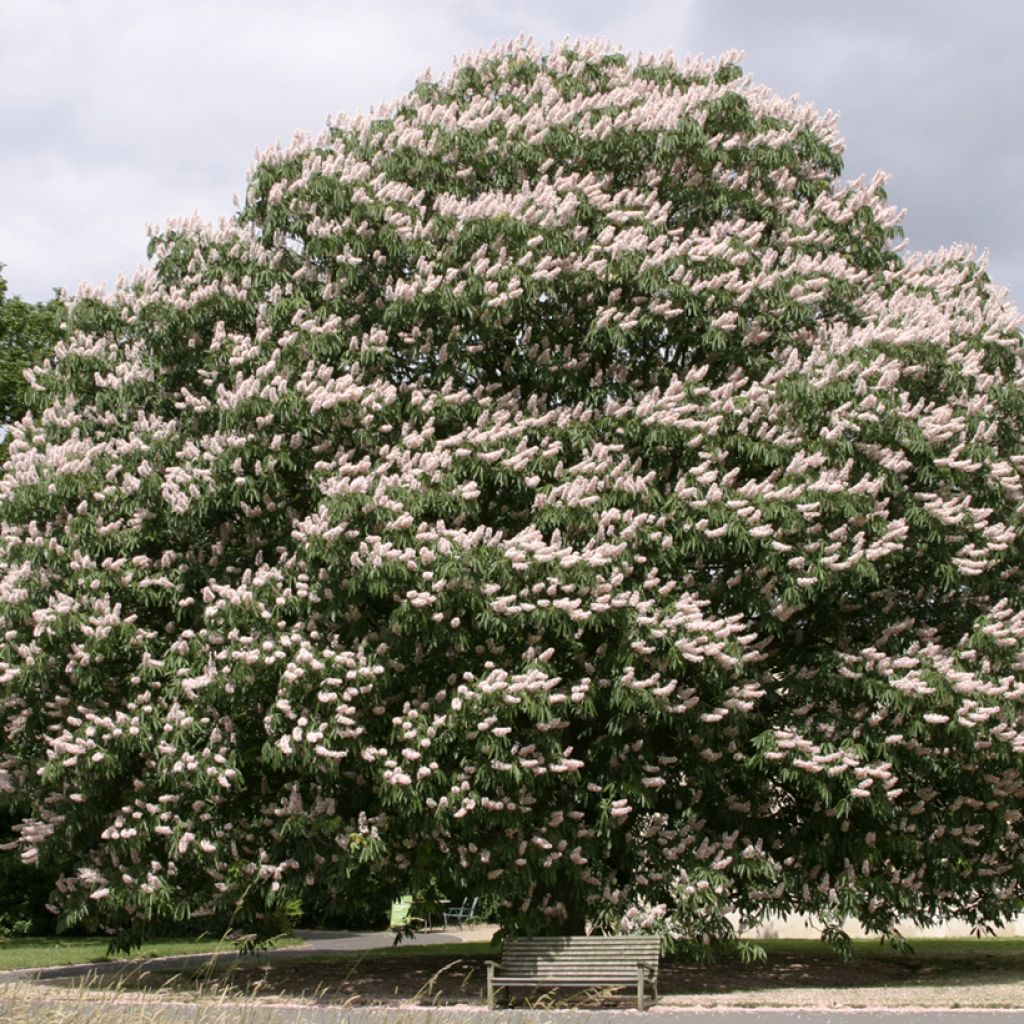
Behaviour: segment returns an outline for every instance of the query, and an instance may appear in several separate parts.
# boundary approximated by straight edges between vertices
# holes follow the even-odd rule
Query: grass
[[[108,955],[106,937],[58,937],[0,938],[0,970],[27,969],[74,964],[104,963],[110,961],[232,951],[236,948],[231,941],[217,939],[158,939],[144,943],[142,947],[129,954]],[[275,947],[298,944],[298,939],[286,939],[275,942]]]
[[[921,968],[951,967],[966,959],[1021,966],[1024,974],[1024,938],[1020,937],[976,938],[925,938],[908,940],[913,952],[910,956],[897,953],[876,939],[851,939],[853,955],[852,963],[875,961],[909,964],[919,964]],[[836,954],[832,953],[824,943],[811,939],[773,939],[757,941],[765,949],[770,960],[773,956],[786,955],[816,954],[827,958],[842,959]]]
[[[282,1018],[269,1016],[266,1008],[259,1006],[238,1006],[223,996],[212,997],[195,1006],[186,1009],[179,1005],[162,1005],[158,998],[141,999],[116,991],[97,993],[84,986],[54,996],[41,986],[20,984],[16,985],[0,985],[0,1024],[181,1024],[186,1021],[190,1024],[284,1024]]]

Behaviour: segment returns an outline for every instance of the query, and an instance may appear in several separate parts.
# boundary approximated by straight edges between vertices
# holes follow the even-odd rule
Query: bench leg
[[[637,987],[637,1009],[642,1012],[644,1009],[644,973],[642,968],[638,968]]]
[[[493,1010],[494,1008],[494,996],[493,973],[493,967],[488,964],[487,979],[487,1001],[488,1009]]]

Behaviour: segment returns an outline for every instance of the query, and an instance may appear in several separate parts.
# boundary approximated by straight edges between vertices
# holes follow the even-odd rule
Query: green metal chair
[[[400,931],[410,927],[421,927],[424,923],[423,919],[412,915],[414,897],[411,893],[400,897],[392,902],[389,926],[391,930]]]
[[[475,920],[477,907],[479,900],[478,898],[467,898],[463,902],[461,906],[452,908],[444,913],[444,923],[446,927],[451,923],[455,923],[460,927],[466,923],[471,923]]]

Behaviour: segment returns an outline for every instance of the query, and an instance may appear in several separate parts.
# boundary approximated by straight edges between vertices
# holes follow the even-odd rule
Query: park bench
[[[523,987],[543,988],[576,987],[581,988],[636,987],[638,1009],[643,1010],[645,985],[649,984],[656,1000],[660,947],[660,938],[649,935],[528,937],[509,939],[503,946],[501,962],[487,961],[488,1008],[494,1008],[495,991],[502,988]]]

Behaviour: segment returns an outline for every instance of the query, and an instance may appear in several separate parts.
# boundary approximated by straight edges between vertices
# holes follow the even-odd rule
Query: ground
[[[844,1007],[957,1007],[1024,1008],[1024,939],[994,940],[921,940],[910,958],[869,942],[855,942],[855,959],[845,962],[818,943],[807,941],[769,941],[767,965],[744,965],[732,959],[705,968],[667,957],[662,959],[658,1008],[788,1006],[804,1009]],[[296,950],[282,951],[275,959],[245,960],[211,970],[162,968],[158,963],[138,964],[129,975],[111,975],[97,981],[125,997],[151,999],[155,993],[177,1000],[211,999],[336,1006],[410,1006],[479,1007],[484,1001],[486,961],[498,955],[483,942],[468,942],[461,945],[411,946],[305,957]],[[611,999],[607,995],[568,991],[555,998],[551,993],[517,994],[516,1004],[550,1008],[554,1006],[629,1006],[633,998]],[[55,1000],[71,995],[82,999],[81,979],[21,988],[22,995]]]

